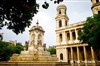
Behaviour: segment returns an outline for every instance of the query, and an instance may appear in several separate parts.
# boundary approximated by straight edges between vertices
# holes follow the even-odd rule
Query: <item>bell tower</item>
[[[62,31],[66,28],[67,24],[68,26],[68,21],[69,19],[66,12],[67,11],[67,7],[64,5],[59,5],[56,10],[57,10],[57,14],[55,19],[56,21],[56,41],[57,45],[64,44],[66,44],[65,36],[65,32]]]
[[[66,11],[67,11],[67,7],[65,5],[59,5],[56,10],[57,10],[57,14],[55,20],[56,20],[56,30],[55,31],[56,31],[56,52],[57,52],[57,57],[59,61],[62,61],[62,62],[68,62],[68,59],[67,59],[67,53],[66,53],[67,52],[66,49],[63,47],[63,45],[66,45],[67,44],[67,41],[66,41],[66,35],[67,34],[66,31],[65,31],[68,25],[68,20],[70,19],[68,17]],[[62,46],[62,47],[61,47]]]
[[[91,7],[93,14],[97,14],[100,13],[100,0],[91,0],[92,4],[92,7]]]
[[[57,8],[57,15],[55,19],[56,19],[56,29],[62,28],[67,26],[68,25],[68,21],[69,19],[66,13],[67,9],[65,5],[59,5]]]

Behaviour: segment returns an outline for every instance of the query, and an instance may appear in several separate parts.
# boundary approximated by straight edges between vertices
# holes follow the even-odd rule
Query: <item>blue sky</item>
[[[64,0],[64,2],[59,4],[54,4],[54,3],[49,1],[49,5],[50,5],[48,9],[46,10],[41,7],[41,6],[45,0],[37,0],[37,4],[38,3],[40,4],[40,8],[39,11],[33,18],[31,26],[28,28],[26,28],[25,32],[22,33],[24,34],[20,34],[18,35],[14,34],[11,30],[6,29],[6,27],[3,28],[0,32],[3,32],[4,40],[5,41],[13,40],[13,41],[17,40],[17,42],[20,42],[24,44],[26,40],[27,42],[29,39],[29,32],[28,32],[30,28],[36,24],[37,20],[38,20],[40,26],[42,26],[45,31],[44,38],[44,44],[45,42],[47,46],[57,45],[56,44],[56,35],[55,31],[56,23],[55,19],[56,15],[57,14],[56,9],[58,5],[62,4],[66,5],[67,9],[67,14],[69,18],[69,24],[71,24],[86,20],[87,17],[92,16],[91,5],[92,5],[91,0]]]

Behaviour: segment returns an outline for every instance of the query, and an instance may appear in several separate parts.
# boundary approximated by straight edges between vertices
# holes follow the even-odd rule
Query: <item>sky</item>
[[[29,30],[32,26],[36,25],[37,20],[38,21],[40,26],[42,26],[45,31],[44,38],[44,43],[46,43],[47,47],[49,46],[56,45],[56,32],[55,34],[56,23],[55,18],[57,14],[56,7],[57,9],[57,6],[62,4],[66,5],[67,9],[66,13],[67,13],[68,18],[69,16],[69,24],[73,24],[78,22],[85,21],[87,17],[92,16],[91,6],[92,6],[91,0],[63,0],[65,1],[59,4],[55,4],[52,2],[48,0],[37,0],[37,3],[41,4],[40,5],[39,12],[36,14],[35,15],[33,18],[31,26],[28,28],[26,28],[25,32],[24,32],[21,34],[19,34],[17,35],[10,30],[6,29],[6,27],[5,27],[1,30],[0,31],[2,34],[3,32],[3,41],[7,41],[11,40],[15,41],[16,40],[18,42],[22,43],[24,45],[26,40],[27,42],[29,39]],[[48,1],[49,3],[49,8],[47,9],[43,9],[41,5],[42,5],[44,1]]]

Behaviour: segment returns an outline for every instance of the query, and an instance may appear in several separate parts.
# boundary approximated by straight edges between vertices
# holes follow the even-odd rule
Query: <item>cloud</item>
[[[44,37],[44,42],[48,44],[46,45],[49,46],[50,44],[54,45],[51,43],[54,43],[56,38],[55,35],[55,23],[54,25],[52,19],[55,19],[51,17],[53,16],[49,16],[51,15],[47,12],[48,13],[44,12],[40,12],[34,17],[33,18],[33,19],[31,27],[36,24],[37,20],[38,20],[40,26],[42,26],[45,32]],[[51,36],[52,36],[52,37],[51,38]],[[52,38],[53,38],[53,39],[52,40]]]
[[[87,17],[92,16],[91,5],[92,5],[91,2],[75,3],[77,2],[73,3],[75,2],[70,2],[72,3],[67,3],[67,14],[69,18],[69,24],[70,24],[82,21],[86,20]]]
[[[15,33],[10,30],[9,30],[5,27],[4,27],[1,32],[3,33],[3,40],[9,42],[9,40],[11,40],[15,41],[16,40],[18,42],[22,42],[20,43],[25,44],[25,40],[26,42],[29,38],[28,37],[29,33],[28,35],[28,29],[27,27],[25,32],[23,32],[23,34],[16,35]]]

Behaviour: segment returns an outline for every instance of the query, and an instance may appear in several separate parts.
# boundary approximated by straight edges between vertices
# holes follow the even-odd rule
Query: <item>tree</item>
[[[56,49],[53,47],[50,48],[46,51],[49,51],[51,55],[54,54],[56,54]]]
[[[21,43],[16,43],[16,47],[15,45],[14,48],[15,46],[13,54],[14,53],[20,54],[21,51],[24,50],[24,45],[23,47]]]
[[[18,53],[18,54],[23,50],[23,46],[21,44],[17,43],[15,47],[15,45],[8,42],[0,41],[0,61],[5,61],[9,60],[13,53]]]
[[[3,60],[1,61],[9,59],[8,58],[7,54],[8,55],[9,55],[8,52],[9,54],[8,50],[9,51],[7,47],[9,45],[7,44],[9,43],[5,42],[0,41],[0,60]]]
[[[82,28],[82,32],[79,33],[79,38],[82,43],[88,43],[90,47],[91,45],[94,49],[99,50],[100,50],[100,14],[97,14],[91,17],[88,17],[85,24],[84,25],[83,30]]]
[[[35,13],[36,14],[38,12],[38,8],[39,6],[36,2],[36,0],[0,0],[0,28],[2,28],[4,26],[9,26],[6,28],[10,29],[17,34],[20,33],[22,33],[25,29],[25,27],[29,26],[31,24],[31,20]],[[7,20],[9,21],[4,21]]]
[[[9,29],[16,33],[17,34],[21,33],[26,30],[25,29],[25,28],[30,26],[32,18],[34,15],[35,14],[37,14],[39,8],[39,4],[36,3],[36,0],[0,0],[0,28],[1,30],[3,26],[7,26],[7,29]],[[45,3],[41,6],[46,9],[50,6],[49,5],[47,2],[43,2]],[[59,3],[63,1],[64,0],[55,0],[54,3]],[[52,1],[54,0],[50,0]]]

